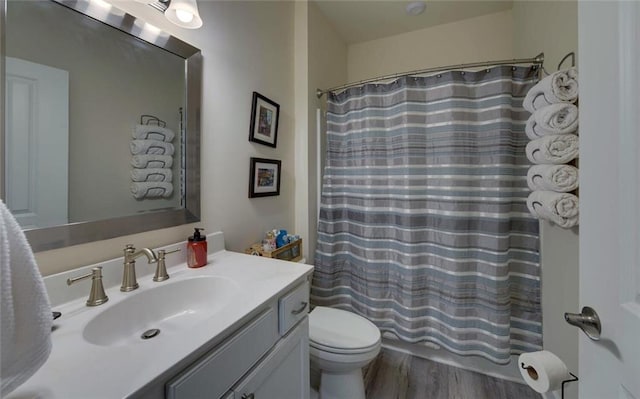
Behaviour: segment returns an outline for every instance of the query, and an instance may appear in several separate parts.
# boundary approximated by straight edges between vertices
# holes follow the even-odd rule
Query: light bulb
[[[165,12],[165,15],[168,20],[181,27],[189,29],[196,29],[202,26],[203,24],[202,20],[199,14],[196,0],[171,0],[168,8]]]
[[[179,9],[177,9],[176,12],[176,17],[181,21],[185,23],[189,23],[193,20],[194,16],[191,12]]]

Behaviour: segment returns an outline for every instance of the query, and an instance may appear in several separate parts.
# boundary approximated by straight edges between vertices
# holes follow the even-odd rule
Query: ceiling
[[[426,0],[427,6],[425,12],[417,16],[406,15],[405,8],[411,1],[403,0],[385,1],[367,0],[313,0],[344,40],[346,44],[350,44],[373,40],[389,36],[426,28],[511,9],[513,4],[511,0],[494,1],[480,0]]]

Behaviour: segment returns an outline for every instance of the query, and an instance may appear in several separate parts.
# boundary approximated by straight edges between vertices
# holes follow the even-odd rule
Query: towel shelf
[[[140,118],[140,124],[145,125],[157,124],[157,125],[162,127],[166,127],[166,122],[162,120],[155,116],[151,115],[143,114]]]
[[[570,57],[571,57],[571,67],[575,67],[575,52],[570,52],[564,56],[558,65],[557,71],[558,70],[560,70],[565,61]]]

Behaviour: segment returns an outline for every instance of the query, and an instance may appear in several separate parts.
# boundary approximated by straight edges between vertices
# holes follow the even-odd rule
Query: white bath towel
[[[570,228],[576,226],[579,221],[579,204],[578,197],[572,194],[564,193],[558,193],[550,191],[534,191],[527,197],[527,206],[530,212],[538,218],[550,221],[564,228]]]
[[[575,105],[566,103],[559,103],[543,107],[534,112],[532,116],[533,116],[537,125],[535,130],[547,134],[563,134],[574,133],[578,127],[578,119],[579,113],[578,109]]]
[[[175,134],[172,130],[168,128],[155,125],[136,125],[132,132],[132,137],[135,139],[147,140],[148,139],[157,140],[165,142],[170,142],[174,140]]]
[[[544,191],[567,192],[575,190],[579,184],[579,172],[576,167],[569,165],[534,165],[529,168],[527,175],[527,182],[529,187],[532,191],[539,190]]]
[[[0,341],[1,366],[0,373],[1,387],[0,396],[4,397],[32,376],[48,359],[51,349],[51,338],[52,316],[49,299],[32,251],[21,228],[2,201],[0,201]]]
[[[134,155],[144,154],[167,155],[172,156],[175,150],[173,144],[155,140],[132,140],[130,144],[131,153]]]
[[[542,136],[546,135],[546,132],[539,128],[536,122],[533,114],[531,114],[526,123],[525,128],[525,133],[530,140],[535,140],[542,137]]]
[[[578,136],[571,134],[563,134],[561,135],[547,135],[535,140],[529,142],[526,147],[525,151],[529,161],[535,164],[564,164],[569,162],[578,156],[579,150],[579,141]]]
[[[135,168],[171,168],[173,161],[173,157],[168,155],[134,155],[132,158],[131,165]]]
[[[541,108],[548,105],[563,102],[574,103],[578,97],[579,90],[578,79],[578,74],[576,68],[571,68],[566,70],[558,71],[544,78],[529,90],[523,101],[523,107],[528,111],[532,113]]]
[[[131,174],[132,181],[137,182],[172,182],[172,170],[167,168],[146,168],[142,169],[132,169]]]
[[[534,140],[550,134],[562,134],[577,133],[579,112],[577,107],[572,104],[560,103],[541,108],[532,114],[528,119],[525,126],[525,133],[529,139]]]
[[[133,195],[136,199],[153,198],[168,198],[172,195],[173,191],[173,184],[169,182],[135,182],[131,184],[131,191]]]

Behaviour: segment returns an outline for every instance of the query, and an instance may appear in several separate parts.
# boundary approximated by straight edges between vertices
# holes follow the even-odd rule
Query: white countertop
[[[119,292],[118,285],[104,286],[110,301],[97,307],[86,307],[85,303],[89,290],[89,284],[83,285],[84,297],[58,305],[52,300],[53,310],[62,311],[62,317],[55,321],[52,335],[53,347],[50,357],[40,370],[7,398],[10,399],[35,398],[69,399],[125,398],[133,394],[153,381],[158,382],[168,377],[167,372],[178,373],[174,366],[184,367],[206,351],[202,346],[210,347],[221,341],[251,318],[265,305],[305,280],[314,268],[308,265],[264,258],[225,251],[220,251],[208,256],[209,265],[196,269],[190,269],[183,263],[168,268],[170,278],[168,282],[196,276],[219,276],[231,279],[238,283],[242,291],[233,303],[218,312],[214,316],[183,332],[163,335],[132,345],[107,347],[91,344],[82,338],[82,332],[87,323],[96,315],[130,296],[164,283],[153,282],[151,273],[138,278],[139,290],[127,293]]]

